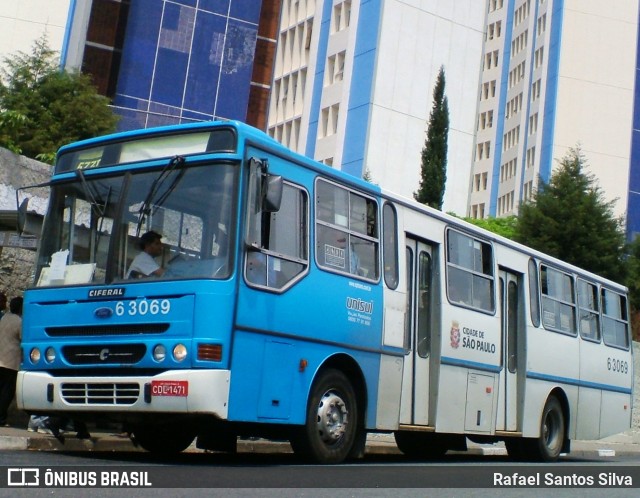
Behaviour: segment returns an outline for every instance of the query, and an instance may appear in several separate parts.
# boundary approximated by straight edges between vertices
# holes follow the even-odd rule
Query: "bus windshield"
[[[232,266],[230,247],[232,243],[238,185],[238,166],[228,162],[186,167],[181,157],[160,168],[139,170],[117,175],[90,175],[78,170],[75,180],[52,186],[49,208],[46,217],[36,273],[36,286],[87,284],[101,284],[126,280],[132,260],[141,251],[140,238],[146,231],[154,231],[162,236],[163,252],[155,258],[164,271],[161,279],[202,278],[225,278],[229,276]]]

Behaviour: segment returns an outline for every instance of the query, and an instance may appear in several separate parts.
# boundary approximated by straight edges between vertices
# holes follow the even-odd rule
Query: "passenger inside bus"
[[[152,231],[148,231],[141,236],[139,244],[141,251],[133,260],[126,276],[127,279],[134,278],[142,278],[154,276],[162,276],[166,270],[154,259],[162,255],[163,247],[161,240],[162,236],[156,232]]]

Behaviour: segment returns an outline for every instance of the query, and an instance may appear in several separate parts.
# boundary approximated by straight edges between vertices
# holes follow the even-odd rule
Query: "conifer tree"
[[[421,176],[419,190],[413,194],[417,201],[438,209],[442,208],[446,179],[447,157],[447,146],[449,126],[449,118],[448,101],[445,95],[445,77],[444,68],[441,66],[433,92],[433,105],[429,120],[426,141],[422,151]]]
[[[579,148],[570,150],[546,184],[541,181],[532,201],[520,206],[515,239],[529,246],[602,276],[620,281],[624,276],[624,247],[625,237],[621,221],[613,216],[613,201],[605,202],[601,188],[596,185],[593,175],[584,172],[585,159]]]

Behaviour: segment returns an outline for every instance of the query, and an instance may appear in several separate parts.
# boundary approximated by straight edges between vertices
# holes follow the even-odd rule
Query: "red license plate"
[[[151,392],[152,396],[167,396],[186,397],[188,394],[188,381],[172,381],[167,380],[163,381],[151,381]]]

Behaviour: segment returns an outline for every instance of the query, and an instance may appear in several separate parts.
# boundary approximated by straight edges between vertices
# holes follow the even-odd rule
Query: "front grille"
[[[111,325],[91,326],[76,326],[54,327],[45,327],[45,333],[50,337],[66,337],[89,336],[133,335],[144,334],[162,334],[169,329],[169,323],[153,323],[151,324]]]
[[[65,402],[76,405],[132,405],[138,400],[140,392],[140,386],[136,383],[63,383],[61,386],[61,395]]]
[[[146,352],[146,346],[143,344],[121,344],[117,345],[88,345],[66,346],[62,347],[62,354],[64,358],[69,364],[76,365],[98,364],[101,365],[113,364],[124,365],[130,365],[139,362],[144,356]]]

